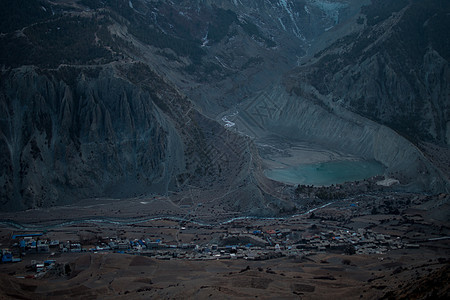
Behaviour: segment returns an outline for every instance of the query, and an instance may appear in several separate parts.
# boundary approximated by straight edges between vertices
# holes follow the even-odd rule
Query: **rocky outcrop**
[[[135,88],[127,82],[115,76],[112,69],[97,70],[97,76],[91,77],[83,71],[69,68],[53,75],[38,74],[39,71],[31,68],[23,68],[3,74],[1,99],[3,120],[1,129],[2,157],[2,199],[14,201],[5,201],[14,208],[22,208],[66,203],[78,197],[94,197],[107,194],[111,196],[132,196],[141,192],[144,187],[162,192],[167,191],[167,184],[179,169],[184,154],[181,140],[173,126],[153,102],[149,93]],[[69,72],[76,80],[72,85],[57,76],[64,72]],[[129,182],[118,190],[113,187],[117,181]],[[171,150],[174,157],[167,159]]]

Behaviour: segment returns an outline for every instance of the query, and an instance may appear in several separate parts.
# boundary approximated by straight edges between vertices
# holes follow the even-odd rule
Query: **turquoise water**
[[[265,171],[265,175],[269,178],[277,181],[294,184],[299,184],[321,186],[328,186],[332,184],[337,184],[346,182],[366,179],[378,175],[383,175],[385,168],[381,163],[374,161],[332,161],[330,162],[311,164],[307,164],[281,169],[273,169]]]

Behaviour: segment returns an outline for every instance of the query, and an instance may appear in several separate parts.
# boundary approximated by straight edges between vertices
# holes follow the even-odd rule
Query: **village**
[[[349,256],[353,255],[382,257],[392,251],[414,251],[448,237],[444,226],[434,226],[425,220],[417,210],[407,210],[408,200],[417,205],[428,199],[424,197],[411,197],[399,194],[394,197],[373,195],[370,201],[353,198],[330,203],[322,202],[321,206],[306,213],[286,218],[238,218],[220,224],[210,225],[187,220],[177,220],[164,218],[148,221],[123,224],[115,222],[110,224],[80,221],[61,226],[51,226],[41,231],[26,229],[1,228],[0,235],[1,263],[6,264],[20,263],[26,266],[27,272],[20,275],[36,278],[43,276],[49,271],[59,270],[58,274],[67,274],[71,270],[67,263],[76,257],[88,253],[99,255],[113,253],[147,257],[158,260],[197,261],[229,260],[262,261],[285,257],[289,259],[303,259],[323,254]],[[441,195],[437,199],[444,199],[447,195]]]
[[[94,299],[93,289],[108,286],[110,291],[128,297],[130,293],[148,299],[166,289],[179,289],[182,293],[191,283],[196,290],[207,291],[205,297],[211,294],[207,286],[227,287],[253,286],[264,295],[268,283],[273,281],[295,296],[322,290],[331,284],[345,288],[362,286],[361,295],[370,290],[377,294],[377,298],[388,292],[388,284],[394,290],[406,281],[438,272],[447,264],[450,239],[447,221],[432,220],[427,210],[419,209],[421,204],[438,203],[448,199],[448,195],[429,196],[425,195],[373,193],[334,201],[316,199],[306,211],[286,217],[235,217],[212,224],[187,216],[183,218],[166,218],[132,219],[108,217],[84,218],[60,221],[59,215],[49,214],[46,222],[34,223],[15,223],[8,220],[0,224],[1,273],[3,280],[17,281],[28,290],[45,289],[57,294],[67,286],[68,293],[89,292]],[[83,281],[89,289],[71,289]],[[11,291],[15,285],[5,285]],[[437,213],[433,218],[441,217]]]
[[[63,254],[67,255],[86,252],[97,253],[119,253],[146,256],[161,260],[181,259],[186,260],[208,260],[227,259],[264,260],[282,257],[302,257],[325,252],[348,254],[383,254],[391,250],[406,248],[418,248],[419,244],[406,244],[401,237],[376,233],[369,229],[360,229],[356,231],[341,229],[323,231],[312,225],[309,230],[301,231],[295,228],[268,229],[244,227],[237,228],[230,224],[212,232],[210,241],[202,242],[191,241],[180,243],[176,243],[168,238],[151,238],[99,237],[96,243],[91,242],[87,244],[79,240],[62,240],[48,239],[45,232],[22,233],[15,233],[11,234],[10,248],[2,249],[1,263],[14,263],[31,258],[29,268],[35,272],[36,277],[42,276],[46,271],[54,269],[58,264],[58,258]],[[190,229],[184,224],[178,228],[177,237],[181,236]]]

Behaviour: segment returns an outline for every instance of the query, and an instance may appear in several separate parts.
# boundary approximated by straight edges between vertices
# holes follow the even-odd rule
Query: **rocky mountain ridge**
[[[443,33],[449,24],[447,15],[450,9],[449,5],[440,1],[398,1],[383,8],[383,1],[372,1],[373,4],[363,9],[359,22],[366,24],[360,30],[341,39],[316,55],[316,60],[301,67],[288,76],[287,85],[292,86],[296,82],[308,82],[324,95],[328,95],[334,101],[351,110],[392,128],[414,142],[424,140],[446,145],[450,142],[448,129],[450,125],[449,94],[449,38]]]

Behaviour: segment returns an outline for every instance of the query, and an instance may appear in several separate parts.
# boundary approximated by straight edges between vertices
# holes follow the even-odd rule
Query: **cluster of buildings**
[[[404,245],[400,237],[392,237],[389,235],[375,233],[369,229],[358,229],[357,231],[341,230],[327,231],[326,233],[322,232],[318,234],[304,238],[301,244],[295,246],[312,251],[315,250],[324,252],[329,251],[342,251],[349,254],[383,254],[390,250],[394,250],[404,248]]]
[[[12,246],[8,249],[3,249],[1,262],[19,262],[23,256],[32,253],[57,253],[102,252],[114,252],[150,256],[159,259],[170,259],[174,258],[199,260],[216,259],[242,259],[257,260],[268,259],[281,256],[291,256],[306,255],[321,252],[338,252],[350,254],[381,254],[391,250],[407,247],[414,248],[419,245],[408,245],[403,243],[400,237],[392,237],[388,235],[374,233],[369,229],[360,229],[353,231],[342,229],[310,233],[287,228],[279,230],[247,230],[236,228],[229,228],[213,241],[200,245],[193,242],[187,243],[166,243],[161,239],[152,240],[148,238],[135,239],[111,238],[103,239],[93,246],[83,245],[79,242],[53,240],[43,239],[43,233],[12,235]]]
[[[1,259],[2,263],[13,262],[19,262],[25,256],[31,254],[44,254],[60,252],[82,252],[82,248],[80,243],[70,243],[70,241],[62,242],[58,240],[50,240],[43,238],[44,233],[25,233],[23,234],[16,234],[12,235],[10,248],[1,250]]]
[[[12,237],[13,244],[11,248],[1,250],[1,263],[16,262],[21,262],[21,257],[32,251],[34,253],[49,253],[49,244],[38,239],[44,234],[42,233],[27,233],[14,235]]]
[[[231,254],[226,256],[255,260],[273,258],[279,256],[294,256],[307,255],[322,252],[333,252],[351,254],[382,254],[388,251],[405,248],[417,248],[419,244],[405,244],[400,237],[393,237],[389,235],[376,233],[369,229],[360,229],[353,231],[344,229],[332,230],[326,232],[306,233],[288,229],[280,230],[266,230],[242,231],[238,233],[229,232],[221,241],[234,240],[256,241],[257,246],[251,243],[244,246],[242,244],[236,245],[227,245],[228,249],[218,249],[223,254]],[[235,250],[236,255],[233,256],[231,251],[227,251],[230,247]],[[211,254],[216,255],[219,253],[213,251]]]

